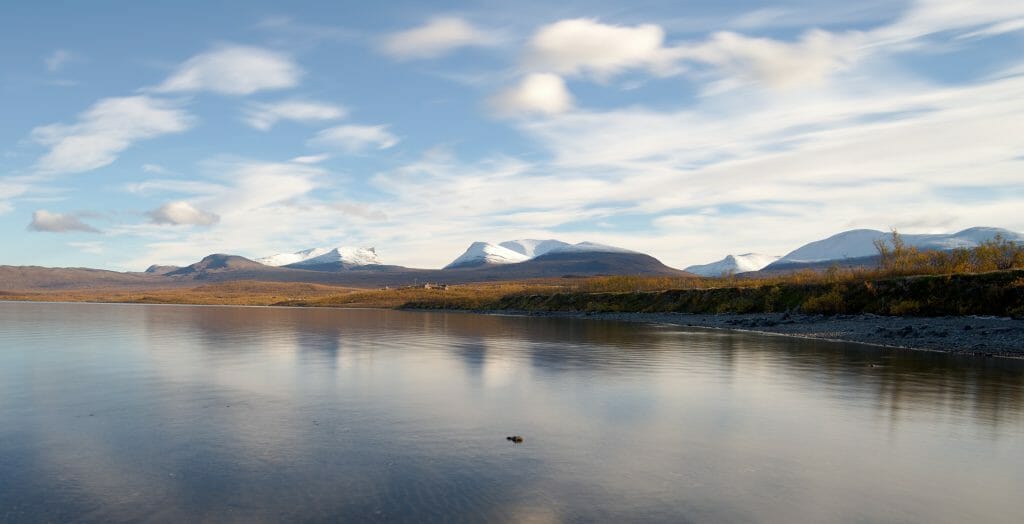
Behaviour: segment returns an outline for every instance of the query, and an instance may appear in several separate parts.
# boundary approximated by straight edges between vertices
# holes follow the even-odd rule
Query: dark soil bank
[[[925,318],[881,316],[871,314],[826,316],[822,315],[775,313],[743,314],[632,313],[581,313],[521,312],[502,311],[493,313],[545,316],[560,316],[668,324],[696,327],[744,330],[819,339],[839,340],[913,349],[929,350],[983,356],[1003,356],[1024,358],[1024,321],[1007,318],[970,316]]]

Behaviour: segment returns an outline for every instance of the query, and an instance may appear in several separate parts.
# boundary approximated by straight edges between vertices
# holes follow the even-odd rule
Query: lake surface
[[[285,520],[559,522],[601,521],[744,522],[1020,522],[1024,512],[1024,361],[970,358],[759,335],[591,320],[360,310],[65,304],[0,303],[0,521],[276,521]],[[522,445],[505,440],[508,435],[524,435]]]

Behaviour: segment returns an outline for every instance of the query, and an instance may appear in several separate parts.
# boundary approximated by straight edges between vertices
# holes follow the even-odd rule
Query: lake
[[[364,310],[22,303],[0,303],[0,521],[313,521],[664,522],[1020,522],[1024,511],[1024,361],[962,357],[761,335],[597,320]],[[521,445],[505,439],[522,434]]]

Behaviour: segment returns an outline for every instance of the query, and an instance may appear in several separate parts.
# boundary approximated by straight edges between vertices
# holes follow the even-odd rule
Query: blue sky
[[[781,255],[809,241],[857,227],[943,233],[981,224],[1024,231],[1024,3],[1015,0],[904,2],[390,2],[378,7],[361,2],[177,2],[19,3],[0,7],[0,264],[143,269],[150,264],[187,264],[216,251],[255,257],[319,246],[375,246],[386,263],[437,268],[454,258],[471,242],[531,238],[595,241],[645,251],[678,268],[748,251]]]

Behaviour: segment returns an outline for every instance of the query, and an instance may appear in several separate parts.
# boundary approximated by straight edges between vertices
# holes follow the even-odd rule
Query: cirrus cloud
[[[235,45],[225,45],[195,56],[182,63],[171,76],[153,90],[157,92],[167,93],[209,91],[227,95],[247,95],[258,91],[290,88],[297,85],[304,71],[287,54],[258,47]]]
[[[340,119],[346,117],[347,111],[343,106],[321,102],[298,100],[287,100],[281,102],[252,104],[245,111],[244,121],[253,128],[264,131],[270,130],[275,124],[282,120],[301,122],[327,121]]]
[[[107,98],[99,101],[79,116],[78,122],[71,124],[53,124],[37,127],[30,132],[33,140],[51,149],[36,162],[36,170],[48,174],[75,173],[96,169],[113,163],[121,152],[136,142],[166,134],[183,132],[192,126],[194,118],[171,101],[140,95],[137,96]]]
[[[387,125],[342,125],[323,130],[316,134],[308,143],[313,146],[344,151],[352,153],[361,152],[371,148],[382,150],[390,148],[398,144],[399,139],[389,131]]]

